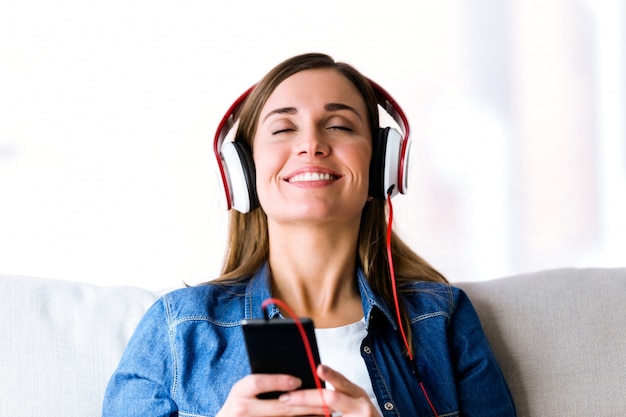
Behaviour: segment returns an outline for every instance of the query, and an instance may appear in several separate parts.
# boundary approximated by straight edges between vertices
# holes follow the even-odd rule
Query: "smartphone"
[[[277,318],[268,320],[262,319],[250,319],[242,321],[242,325],[250,366],[253,373],[278,374],[287,374],[295,376],[303,380],[300,389],[316,388],[315,380],[309,362],[304,342],[294,319],[281,319]],[[316,369],[320,362],[319,353],[314,331],[314,325],[312,319],[302,317],[301,322],[310,345]],[[278,397],[283,392],[267,392],[257,397],[265,399]]]

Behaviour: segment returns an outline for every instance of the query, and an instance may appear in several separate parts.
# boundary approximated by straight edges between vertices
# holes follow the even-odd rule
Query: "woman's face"
[[[365,103],[361,95],[351,82],[334,69],[316,69],[298,72],[284,80],[271,94],[261,111],[253,143],[253,151],[257,180],[257,191],[260,203],[267,215],[270,222],[334,222],[340,224],[358,224],[362,210],[368,196],[369,168],[372,150],[371,136]]]

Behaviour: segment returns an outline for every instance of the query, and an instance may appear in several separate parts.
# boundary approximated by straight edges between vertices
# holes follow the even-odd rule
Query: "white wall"
[[[542,2],[486,0],[440,2],[390,1],[198,1],[170,2],[139,0],[98,2],[70,0],[9,1],[0,3],[0,273],[51,277],[108,284],[128,284],[163,289],[208,280],[218,272],[224,249],[226,213],[220,206],[212,159],[212,137],[217,123],[232,101],[276,63],[296,53],[319,50],[351,63],[385,87],[400,102],[411,120],[417,149],[410,196],[395,198],[396,226],[410,244],[454,281],[487,279],[530,270],[566,266],[623,266],[626,241],[626,178],[624,6],[617,0],[588,3],[572,0]]]

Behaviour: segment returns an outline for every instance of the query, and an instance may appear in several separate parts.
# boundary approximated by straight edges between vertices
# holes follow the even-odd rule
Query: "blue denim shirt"
[[[107,388],[103,410],[103,417],[120,416],[215,416],[223,405],[234,383],[250,373],[240,322],[244,319],[262,317],[261,303],[271,296],[268,270],[266,266],[245,283],[229,286],[210,284],[181,289],[165,295],[149,309],[135,331]],[[459,289],[440,283],[421,282],[413,284],[415,291],[403,299],[410,316],[415,352],[414,360],[433,405],[439,416],[516,416],[513,401],[503,376],[493,355],[478,318],[467,296]],[[366,364],[379,405],[385,416],[433,416],[410,363],[403,353],[403,343],[397,331],[393,312],[369,286],[362,270],[357,270],[357,276],[368,332],[361,345],[361,354]],[[270,318],[280,314],[275,307],[269,307]]]

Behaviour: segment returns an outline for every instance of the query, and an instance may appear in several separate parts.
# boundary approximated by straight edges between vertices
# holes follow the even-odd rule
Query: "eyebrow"
[[[324,106],[324,110],[331,112],[333,111],[346,110],[353,112],[360,120],[362,117],[358,111],[353,107],[343,103],[329,103]],[[279,114],[297,114],[297,108],[293,107],[283,107],[270,111],[263,119],[264,122],[267,119],[272,115]]]
[[[326,111],[331,111],[346,110],[350,111],[356,115],[359,119],[363,119],[362,118],[358,111],[353,107],[343,103],[329,103],[324,106],[324,107]]]
[[[282,107],[284,108],[280,108],[270,111],[263,119],[263,121],[267,120],[269,117],[275,114],[296,114],[298,110],[294,107]]]

